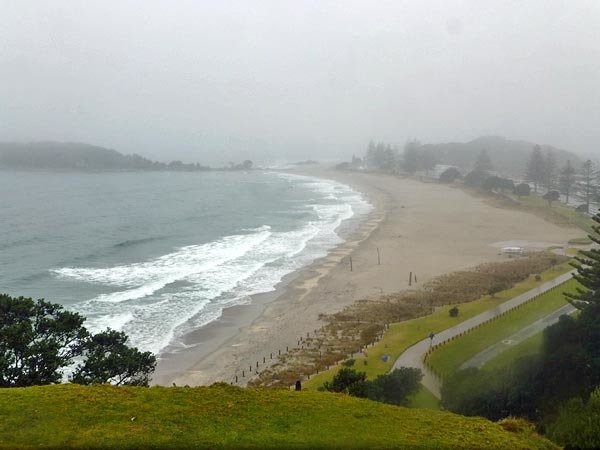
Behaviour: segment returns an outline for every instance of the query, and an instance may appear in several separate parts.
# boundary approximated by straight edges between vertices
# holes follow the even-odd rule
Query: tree
[[[567,298],[576,308],[583,309],[592,304],[600,304],[600,250],[596,248],[592,248],[588,250],[581,250],[578,256],[575,256],[575,263],[573,264],[577,271],[573,276],[584,288],[577,288],[575,293],[564,292]],[[600,244],[600,213],[593,216],[592,219],[596,224],[592,226],[593,233],[588,236],[595,244]]]
[[[450,183],[454,182],[457,178],[461,178],[462,176],[460,172],[455,167],[451,167],[442,172],[439,178],[439,182],[442,183]]]
[[[474,164],[473,171],[483,171],[488,172],[493,170],[492,162],[487,152],[484,148],[479,154]]]
[[[78,384],[102,384],[109,383],[117,385],[125,385],[147,386],[156,365],[156,359],[152,353],[139,351],[126,345],[128,338],[125,333],[109,329],[90,337],[84,342],[83,347],[84,362],[79,364],[73,373],[71,381]]]
[[[419,162],[419,153],[420,143],[414,139],[413,141],[409,141],[405,144],[403,158],[403,168],[407,173],[413,174],[417,171]]]
[[[333,378],[331,382],[325,382],[324,385],[325,390],[332,392],[345,393],[359,397],[366,397],[366,373],[362,372],[357,372],[356,370],[343,366]]]
[[[419,152],[418,157],[419,161],[419,165],[427,174],[434,169],[437,163],[437,159],[435,155],[432,151],[427,149],[424,149]]]
[[[576,171],[571,165],[570,160],[567,160],[565,166],[561,169],[560,174],[560,185],[561,191],[566,197],[566,203],[568,204],[569,200],[569,196],[573,185],[575,181],[575,175]]]
[[[423,376],[421,369],[402,367],[391,372],[391,373],[380,375],[374,380],[368,383],[367,388],[367,397],[372,400],[397,405],[407,405],[409,396],[417,392],[420,388],[420,382]]]
[[[544,180],[543,185],[549,190],[553,188],[555,184],[556,168],[556,161],[553,152],[549,149],[548,149],[545,156],[544,161]]]
[[[537,194],[538,185],[543,183],[546,171],[545,168],[545,161],[543,156],[539,145],[535,145],[530,156],[527,166],[526,171],[526,179],[534,184],[534,190]]]
[[[243,168],[246,170],[250,170],[253,166],[253,162],[250,160],[244,160],[243,163]]]
[[[578,397],[572,399],[560,408],[558,414],[556,421],[549,425],[547,431],[550,438],[566,448],[600,448],[600,388],[597,388],[592,394],[586,403]]]
[[[543,198],[548,201],[549,208],[550,206],[551,208],[553,200],[554,201],[556,201],[560,199],[560,195],[559,191],[553,190],[551,190],[544,194]]]
[[[61,369],[72,363],[73,359],[80,354],[80,342],[88,335],[82,325],[85,319],[77,313],[64,311],[60,305],[49,303],[42,299],[35,302],[29,298],[15,298],[2,294],[0,298],[0,387],[18,387],[56,383],[60,382],[62,375]]]
[[[520,198],[523,196],[529,196],[531,191],[529,184],[525,183],[521,183],[517,185],[516,185],[514,189],[514,193]]]
[[[595,189],[595,185],[593,184],[593,180],[595,176],[594,164],[591,160],[587,160],[582,166],[582,170],[584,178],[584,190],[585,196],[586,212],[589,213],[590,199],[592,194]]]
[[[467,174],[464,179],[464,184],[468,186],[474,187],[478,187],[478,188],[482,187],[486,179],[489,178],[489,174],[484,171],[476,171],[474,170]]]
[[[59,383],[63,378],[65,369],[79,359],[79,364],[74,372],[73,381],[79,383],[114,382],[118,384],[129,384],[146,385],[156,363],[155,357],[149,353],[142,353],[135,349],[126,346],[127,338],[124,333],[108,330],[93,336],[83,326],[84,318],[76,313],[64,311],[62,306],[41,300],[34,301],[29,298],[15,298],[2,294],[0,298],[0,387],[16,387]]]

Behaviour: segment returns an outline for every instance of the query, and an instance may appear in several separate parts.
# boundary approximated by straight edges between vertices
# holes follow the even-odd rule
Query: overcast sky
[[[247,157],[254,160],[341,157],[362,152],[370,138],[402,144],[408,137],[427,142],[466,141],[481,135],[496,135],[548,144],[600,157],[600,0],[388,1],[199,1],[122,1],[0,0],[0,140],[51,140],[84,142],[110,147],[126,153],[136,152],[155,158],[219,163]]]

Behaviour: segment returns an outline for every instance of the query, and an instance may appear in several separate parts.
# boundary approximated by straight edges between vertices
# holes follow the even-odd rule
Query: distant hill
[[[464,173],[470,171],[479,153],[485,149],[490,157],[495,171],[507,176],[522,178],[530,155],[535,143],[515,140],[509,140],[502,137],[488,136],[478,138],[466,143],[456,143],[426,144],[421,147],[422,150],[429,150],[435,155],[438,163],[443,164],[454,165],[462,169]],[[576,170],[580,168],[583,162],[581,158],[571,152],[546,145],[540,145],[544,154],[548,149],[553,151],[557,164],[560,169],[569,159]]]
[[[536,434],[532,426],[521,420],[509,419],[496,423],[477,417],[468,417],[441,411],[409,409],[333,393],[232,387],[224,384],[196,388],[156,387],[118,387],[107,385],[86,386],[60,384],[56,385],[22,388],[0,389],[0,448],[209,448],[230,449],[335,448],[339,449],[380,448],[559,449],[557,445]]]
[[[130,155],[124,155],[114,150],[86,144],[78,143],[45,142],[19,143],[0,142],[0,169],[49,170],[94,171],[150,171],[173,170],[189,171],[208,170],[208,168],[198,164],[186,164],[179,161],[174,161],[167,163],[153,161],[136,154]]]

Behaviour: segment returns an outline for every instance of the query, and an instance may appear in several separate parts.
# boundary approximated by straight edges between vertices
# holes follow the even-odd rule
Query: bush
[[[459,311],[458,307],[455,306],[449,310],[449,313],[450,317],[457,317],[459,315]]]
[[[454,182],[457,178],[462,178],[462,176],[460,172],[456,168],[452,167],[451,167],[447,169],[440,175],[439,180],[440,183],[450,183]]]
[[[325,382],[324,385],[325,391],[343,393],[358,397],[366,397],[366,372],[357,372],[357,371],[348,367],[344,367],[338,371],[338,372],[333,378],[331,382]]]
[[[465,176],[464,180],[464,184],[471,187],[475,187],[479,188],[482,187],[485,181],[490,175],[485,171],[478,170],[474,170]]]
[[[591,396],[587,403],[584,403],[581,398],[573,398],[560,408],[556,421],[549,425],[547,432],[549,437],[553,440],[567,448],[600,448],[600,387]]]
[[[374,381],[368,382],[367,387],[367,397],[372,400],[390,404],[407,406],[408,402],[408,397],[417,392],[420,388],[420,382],[423,376],[422,372],[418,369],[414,368],[401,367],[400,369],[396,369],[387,374],[378,376]]]
[[[548,201],[548,204],[550,207],[553,201],[557,201],[560,199],[560,195],[559,191],[553,190],[551,190],[544,194],[543,198]]]
[[[357,371],[348,367],[344,367],[338,371],[331,382],[324,382],[323,389],[332,392],[345,393],[357,397],[369,398],[370,400],[397,405],[407,405],[409,396],[417,392],[420,387],[420,382],[423,376],[422,372],[419,369],[403,367],[395,370],[388,374],[378,376],[375,380],[371,381],[366,380],[366,373]]]
[[[525,196],[529,196],[531,192],[531,190],[530,186],[526,183],[521,183],[517,185],[516,185],[514,189],[514,194],[518,196],[519,197]]]

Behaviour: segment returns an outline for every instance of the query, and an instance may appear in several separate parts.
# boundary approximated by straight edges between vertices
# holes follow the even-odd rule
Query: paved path
[[[518,344],[528,338],[538,333],[547,327],[556,323],[561,315],[570,315],[577,309],[569,303],[556,310],[543,318],[536,321],[505,339],[489,347],[464,363],[460,368],[461,369],[472,367],[480,368],[487,362],[506,350]]]
[[[545,283],[512,299],[500,304],[496,307],[479,314],[467,320],[436,334],[433,340],[434,345],[442,342],[469,330],[522,304],[536,296],[545,292],[571,279],[575,270],[573,270]],[[423,358],[433,342],[427,337],[407,349],[395,362],[392,370],[402,367],[412,367],[421,369],[423,376],[422,384],[434,394],[437,398],[441,398],[440,389],[440,380],[424,365]]]

